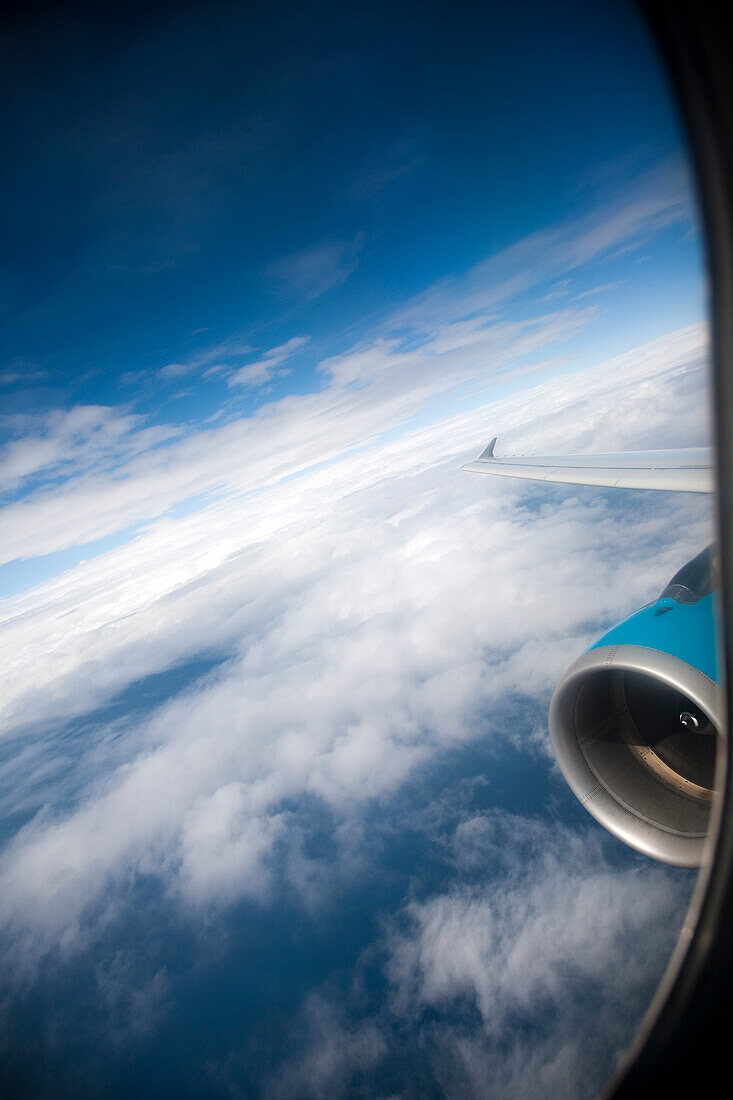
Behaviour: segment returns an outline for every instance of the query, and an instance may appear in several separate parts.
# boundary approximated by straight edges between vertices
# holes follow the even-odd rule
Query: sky
[[[10,1096],[33,1097],[592,1097],[624,1052],[663,972],[694,886],[694,873],[653,863],[605,833],[574,800],[551,757],[546,712],[554,685],[573,659],[617,620],[657,596],[672,574],[712,538],[711,501],[687,495],[542,485],[470,476],[459,469],[498,434],[497,455],[698,446],[710,442],[705,258],[690,166],[669,92],[636,13],[618,3],[503,5],[163,4],[53,9],[15,18],[3,43],[4,171],[0,445],[0,808],[0,1080]]]

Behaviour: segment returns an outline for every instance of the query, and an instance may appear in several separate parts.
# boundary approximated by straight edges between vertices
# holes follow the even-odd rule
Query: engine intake
[[[668,595],[673,581],[658,600],[612,629],[572,665],[556,688],[551,702],[549,720],[551,740],[560,768],[577,797],[596,819],[624,842],[655,858],[684,867],[700,865],[715,789],[716,758],[722,730],[720,696],[717,684],[713,594],[710,587],[691,599],[688,588],[679,600]],[[701,554],[687,568],[700,565]]]

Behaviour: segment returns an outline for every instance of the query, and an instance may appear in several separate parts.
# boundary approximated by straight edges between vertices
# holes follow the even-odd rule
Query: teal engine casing
[[[679,571],[658,599],[612,628],[568,669],[552,695],[549,718],[550,736],[558,763],[571,788],[588,811],[611,832],[636,849],[663,861],[682,866],[697,866],[701,862],[715,786],[716,757],[722,729],[721,698],[718,683],[715,619],[716,549],[710,546]]]

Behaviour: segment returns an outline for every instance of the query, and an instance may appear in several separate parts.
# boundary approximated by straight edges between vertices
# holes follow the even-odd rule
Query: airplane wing
[[[494,451],[496,440],[495,436],[478,458],[462,467],[465,471],[552,482],[627,488],[709,493],[714,490],[713,455],[712,448],[695,448],[615,453],[548,456],[524,456],[505,458],[495,458]]]

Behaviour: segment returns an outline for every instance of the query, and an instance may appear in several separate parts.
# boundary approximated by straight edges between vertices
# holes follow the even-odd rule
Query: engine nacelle
[[[721,699],[718,684],[715,621],[715,553],[710,547],[679,571],[659,598],[610,630],[569,668],[552,695],[549,719],[550,735],[558,763],[572,790],[592,815],[611,832],[636,849],[665,862],[683,866],[697,866],[701,861],[715,787],[716,756],[722,728]]]

